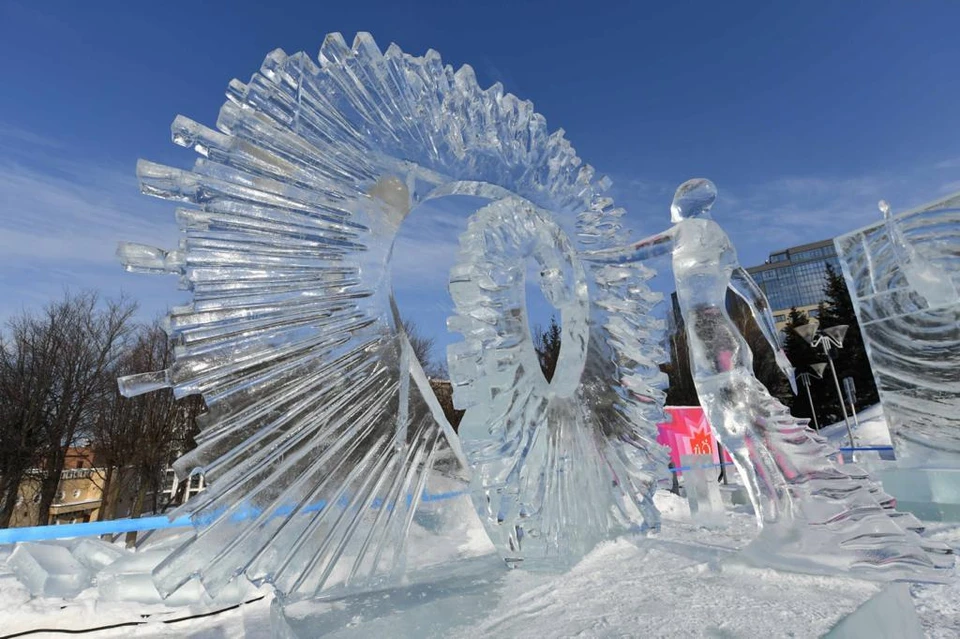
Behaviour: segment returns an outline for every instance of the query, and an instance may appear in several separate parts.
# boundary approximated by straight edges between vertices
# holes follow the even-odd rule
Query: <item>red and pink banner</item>
[[[665,411],[672,420],[658,424],[658,443],[669,446],[671,450],[671,459],[676,469],[681,466],[680,460],[682,455],[695,454],[710,454],[714,462],[719,464],[719,455],[716,440],[702,409],[698,407],[688,407],[666,406]],[[724,462],[732,461],[726,451],[724,451]]]

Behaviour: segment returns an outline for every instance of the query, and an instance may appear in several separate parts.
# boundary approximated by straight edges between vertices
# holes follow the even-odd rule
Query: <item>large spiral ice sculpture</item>
[[[305,53],[272,52],[249,82],[232,81],[214,131],[180,115],[173,123],[173,141],[200,153],[192,172],[141,161],[137,171],[144,193],[187,204],[176,212],[182,236],[176,251],[125,243],[118,251],[128,270],[176,274],[194,299],[169,314],[167,327],[176,351],[171,369],[124,378],[120,387],[130,395],[170,386],[178,396],[201,393],[209,408],[196,448],[174,465],[181,475],[202,469],[210,487],[184,507],[196,526],[196,535],[171,554],[154,573],[159,590],[170,593],[195,574],[214,593],[240,573],[294,597],[387,583],[407,571],[407,540],[462,534],[462,514],[453,506],[469,482],[471,464],[440,408],[399,321],[390,286],[390,250],[405,215],[424,200],[455,194],[471,194],[502,203],[518,221],[549,221],[551,214],[575,217],[578,245],[600,247],[625,241],[612,200],[601,195],[607,184],[580,160],[561,132],[548,133],[544,118],[497,84],[482,91],[468,65],[455,72],[433,51],[416,58],[391,45],[383,54],[368,34],[359,34],[349,47],[338,33],[326,36],[316,65]],[[584,408],[609,417],[600,431],[582,435],[592,454],[611,461],[605,503],[623,497],[656,521],[648,500],[654,471],[666,461],[654,438],[662,400],[655,321],[647,313],[657,299],[643,283],[653,273],[634,267],[596,268],[589,279],[579,266],[582,286],[589,287],[590,352],[584,366],[596,370],[569,401],[593,401]],[[460,377],[457,396],[482,400]],[[495,325],[497,309],[487,309],[475,319]],[[479,403],[468,412],[471,420],[491,407]],[[562,496],[571,501],[579,486],[566,486]],[[590,523],[590,530],[609,527],[605,521]],[[565,240],[573,264],[573,241]],[[580,526],[576,517],[560,524]],[[604,505],[595,517],[610,515]]]

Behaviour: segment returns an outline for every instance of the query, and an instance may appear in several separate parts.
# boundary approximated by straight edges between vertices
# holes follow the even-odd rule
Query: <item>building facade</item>
[[[837,272],[840,272],[839,260],[832,239],[797,246],[773,253],[765,264],[746,269],[767,296],[778,328],[782,329],[788,319],[790,309],[794,307],[812,317],[816,317],[817,307],[824,298],[824,289],[828,264]]]
[[[102,503],[103,470],[96,467],[93,451],[88,447],[71,447],[67,451],[58,489],[48,513],[50,524],[83,523],[96,520]],[[20,484],[17,503],[11,518],[11,527],[28,526],[33,525],[39,520],[38,516],[42,471],[36,468],[28,474]]]

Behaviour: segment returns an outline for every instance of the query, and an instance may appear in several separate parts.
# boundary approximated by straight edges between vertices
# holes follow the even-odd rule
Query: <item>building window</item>
[[[55,501],[59,502],[63,500],[66,494],[62,491],[58,491],[56,495]]]
[[[75,489],[73,492],[73,498],[79,498],[81,494],[81,490],[79,489]]]

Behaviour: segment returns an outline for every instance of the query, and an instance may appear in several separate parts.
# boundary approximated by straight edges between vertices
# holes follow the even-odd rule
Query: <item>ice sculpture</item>
[[[590,252],[586,259],[608,263],[642,260],[671,252],[678,299],[687,331],[694,382],[707,418],[724,447],[729,451],[744,482],[763,531],[746,553],[766,564],[791,569],[828,572],[860,569],[879,578],[937,578],[938,569],[952,566],[949,546],[921,539],[911,528],[920,527],[916,518],[893,510],[893,501],[857,466],[835,464],[836,450],[807,428],[807,421],[793,418],[753,375],[752,352],[725,310],[725,300],[728,287],[745,300],[794,388],[793,371],[779,343],[765,296],[738,263],[736,252],[725,233],[709,214],[717,195],[713,183],[697,178],[678,187],[671,209],[673,228],[629,246]]]
[[[720,492],[716,469],[712,455],[695,454],[681,455],[681,466],[683,474],[684,484],[692,520],[699,525],[708,528],[721,528],[725,523],[725,509]]]
[[[929,259],[922,255],[913,244],[904,235],[900,227],[900,222],[890,215],[890,207],[886,201],[881,200],[878,206],[883,216],[888,237],[896,259],[909,286],[925,300],[929,308],[956,304],[960,298],[951,274]]]
[[[659,516],[652,500],[657,485],[654,462],[666,465],[654,433],[661,398],[644,385],[643,373],[654,377],[655,366],[642,311],[658,298],[631,300],[611,290],[594,305],[609,312],[606,323],[590,321],[600,314],[591,311],[586,272],[571,241],[548,213],[521,198],[507,197],[476,212],[461,239],[459,261],[451,273],[450,290],[458,312],[447,324],[466,338],[448,349],[455,404],[467,409],[458,431],[473,472],[473,499],[489,534],[509,564],[555,568],[571,565],[602,540],[619,530],[660,527]],[[525,272],[528,259],[539,266],[539,285],[547,300],[561,311],[562,345],[554,377],[547,383],[537,360],[528,328],[525,306]],[[610,280],[644,295],[631,270],[611,268],[598,271],[601,282]],[[610,382],[622,379],[619,390]]]
[[[960,466],[960,303],[957,292],[960,287],[960,193],[893,217],[883,202],[884,220],[834,239],[846,281],[851,294],[888,425],[894,437],[900,462],[920,465],[930,461],[955,467]]]
[[[193,302],[170,312],[166,327],[177,348],[172,368],[121,379],[121,388],[130,395],[170,386],[178,396],[201,392],[209,408],[196,449],[175,463],[180,475],[202,469],[209,488],[183,508],[196,526],[196,536],[174,551],[154,572],[159,591],[169,594],[196,574],[213,596],[237,575],[272,584],[289,598],[388,584],[430,564],[476,552],[472,545],[448,542],[464,536],[469,466],[401,327],[390,287],[391,250],[398,227],[414,207],[428,199],[461,193],[524,204],[514,214],[537,210],[577,218],[577,242],[584,247],[612,246],[626,241],[616,220],[623,213],[601,194],[608,184],[582,163],[561,132],[548,133],[543,116],[496,84],[482,91],[468,65],[455,72],[433,51],[416,58],[391,45],[383,54],[368,34],[359,34],[350,47],[334,33],[324,39],[317,65],[305,54],[271,53],[248,83],[231,82],[215,131],[179,115],[172,125],[174,142],[200,153],[192,172],[141,161],[137,171],[144,193],[188,204],[176,212],[183,239],[176,251],[124,243],[118,252],[129,271],[177,274]],[[651,470],[664,461],[654,438],[661,400],[657,351],[644,340],[656,323],[645,313],[656,300],[643,282],[652,273],[639,266],[593,268],[591,313],[613,345],[590,344],[594,352],[609,351],[597,366],[610,375],[588,379],[605,387],[590,394],[611,417],[604,433],[580,444],[603,449],[615,470],[632,463],[616,480],[653,521]],[[477,308],[474,317],[495,326],[500,308]],[[563,485],[558,505],[567,508],[581,488]],[[405,541],[412,534],[427,549],[410,558]],[[565,526],[589,525],[574,516],[555,520]],[[463,399],[467,381],[460,378],[457,393]]]

